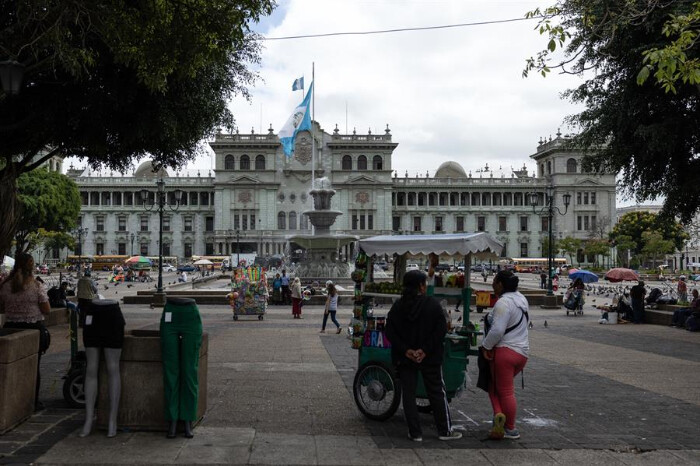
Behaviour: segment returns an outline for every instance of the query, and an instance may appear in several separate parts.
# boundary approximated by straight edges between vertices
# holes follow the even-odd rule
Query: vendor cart
[[[482,313],[484,309],[494,306],[497,300],[497,296],[493,292],[485,290],[475,290],[476,300],[476,309],[478,313]]]
[[[263,320],[267,305],[269,295],[267,282],[263,268],[255,267],[249,267],[245,269],[241,268],[235,270],[232,282],[232,291],[227,296],[233,312],[233,320],[237,321],[239,316],[257,316],[258,320]]]
[[[464,387],[469,356],[477,356],[476,337],[482,333],[469,320],[471,292],[469,285],[469,267],[472,257],[487,258],[500,254],[503,245],[493,237],[485,233],[469,234],[397,236],[380,236],[359,240],[361,252],[356,262],[356,270],[365,270],[370,273],[353,273],[356,282],[355,305],[350,330],[353,348],[358,349],[358,366],[353,385],[353,396],[360,412],[370,419],[385,420],[394,415],[400,403],[401,391],[398,375],[391,361],[391,343],[385,335],[386,317],[374,315],[369,306],[371,300],[378,297],[400,298],[398,294],[371,292],[363,292],[364,285],[372,281],[371,255],[394,254],[403,258],[394,262],[395,268],[405,263],[405,254],[444,254],[464,256],[466,276],[464,289],[436,289],[429,287],[428,294],[440,298],[461,297],[463,304],[463,317],[465,325],[446,335],[443,359],[443,375],[448,401],[459,395]],[[418,411],[429,412],[430,408],[422,378],[419,377],[417,392]],[[398,273],[397,279],[402,279],[403,273]]]

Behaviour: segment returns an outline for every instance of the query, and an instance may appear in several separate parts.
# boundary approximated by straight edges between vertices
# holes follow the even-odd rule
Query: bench
[[[51,308],[49,315],[44,315],[44,325],[47,327],[55,326],[56,325],[67,324],[69,321],[69,309],[65,308]],[[4,326],[5,320],[5,314],[1,312],[0,317],[0,327]]]

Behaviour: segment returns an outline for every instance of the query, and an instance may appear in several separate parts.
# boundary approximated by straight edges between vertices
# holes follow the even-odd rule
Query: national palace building
[[[312,232],[304,212],[314,209],[309,194],[312,178],[312,147],[316,148],[314,177],[326,177],[337,192],[332,201],[332,209],[343,213],[332,227],[332,231],[364,237],[381,234],[451,233],[486,231],[505,243],[504,257],[544,257],[543,242],[547,236],[548,218],[535,213],[528,200],[531,192],[543,193],[549,183],[554,187],[554,203],[563,210],[563,194],[571,194],[571,203],[565,215],[554,214],[555,238],[569,237],[590,238],[596,228],[610,231],[615,220],[616,205],[615,175],[585,173],[581,166],[582,154],[565,146],[567,137],[558,133],[555,138],[540,141],[531,157],[537,164],[536,174],[525,169],[502,172],[485,166],[469,173],[457,162],[447,162],[438,167],[426,165],[427,174],[414,176],[394,170],[392,158],[398,143],[393,141],[389,127],[381,134],[340,134],[337,127],[329,134],[314,121],[313,132],[302,132],[297,136],[293,158],[285,157],[278,137],[271,129],[265,134],[217,134],[209,144],[214,153],[213,169],[154,172],[150,161],[144,162],[129,176],[107,174],[72,168],[67,173],[78,185],[82,198],[81,224],[88,232],[83,242],[83,254],[129,254],[158,255],[158,210],[147,211],[143,206],[142,189],[155,191],[157,178],[163,175],[168,203],[175,206],[175,189],[185,192],[176,211],[165,206],[163,229],[164,254],[186,260],[193,255],[226,255],[239,250],[266,256],[289,252],[288,236]],[[353,253],[350,246],[339,253],[346,257]]]

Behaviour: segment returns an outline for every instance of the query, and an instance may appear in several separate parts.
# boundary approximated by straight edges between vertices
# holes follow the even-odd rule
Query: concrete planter
[[[38,358],[39,330],[7,329],[0,329],[0,434],[5,433],[32,415],[34,411],[36,376]]]
[[[120,364],[121,386],[121,394],[117,427],[135,430],[167,431],[168,425],[164,417],[164,398],[160,335],[159,330],[132,330],[125,335]],[[203,417],[207,407],[208,341],[208,335],[205,331],[202,338],[199,360],[198,376],[199,390],[197,414],[198,421]],[[100,365],[99,384],[99,392],[97,406],[97,427],[106,428],[108,419],[109,407],[107,373],[103,360]]]

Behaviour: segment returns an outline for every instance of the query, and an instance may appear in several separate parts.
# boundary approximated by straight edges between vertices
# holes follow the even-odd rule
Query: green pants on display
[[[169,421],[196,421],[198,398],[198,364],[200,349],[202,342],[202,322],[195,300],[183,298],[168,298],[161,317],[160,328],[164,383],[165,409],[165,419]]]

